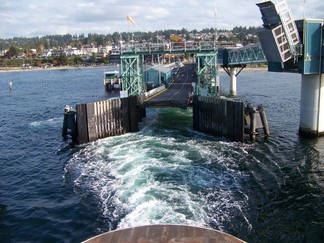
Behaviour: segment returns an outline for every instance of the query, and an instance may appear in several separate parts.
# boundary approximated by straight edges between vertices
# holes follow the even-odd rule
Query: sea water
[[[324,242],[324,139],[303,139],[298,136],[301,76],[297,74],[258,72],[242,72],[238,77],[238,97],[254,105],[263,104],[268,118],[271,135],[267,140],[261,134],[255,143],[237,143],[196,132],[192,130],[192,111],[173,108],[147,109],[147,118],[141,123],[139,132],[104,139],[79,146],[72,146],[61,138],[64,106],[107,99],[118,94],[105,93],[103,83],[104,68],[10,72],[0,73],[0,121],[0,242],[78,242],[106,231],[142,225],[164,223],[193,225],[221,230],[251,242]],[[229,93],[229,77],[223,72],[220,76],[222,92]],[[13,90],[9,91],[8,80],[13,80]]]

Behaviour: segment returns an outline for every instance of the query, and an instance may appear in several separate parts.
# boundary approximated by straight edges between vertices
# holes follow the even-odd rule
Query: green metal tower
[[[128,96],[139,95],[144,91],[144,87],[143,72],[142,68],[143,68],[142,60],[140,55],[132,55],[124,54],[120,56],[121,60],[121,68],[122,86],[122,90],[128,92]]]
[[[121,54],[121,67],[122,89],[128,96],[137,95],[141,95],[145,90],[145,82],[143,75],[144,55],[161,54],[168,54],[173,53],[177,54],[182,53],[195,54],[197,63],[197,72],[198,80],[196,86],[195,94],[200,95],[217,95],[218,75],[218,50],[214,45],[214,43],[202,42],[198,44],[186,43],[180,45],[176,43],[161,44],[156,47],[152,44],[145,46],[140,46],[127,50]]]
[[[218,65],[217,60],[218,56],[218,52],[217,50],[212,52],[206,53],[198,53],[196,54],[197,66],[197,74],[198,78],[196,88],[196,95],[202,95],[206,96],[217,95],[218,70]]]

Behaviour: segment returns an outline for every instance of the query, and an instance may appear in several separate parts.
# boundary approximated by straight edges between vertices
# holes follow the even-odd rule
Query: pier
[[[319,136],[324,135],[324,97],[323,93],[324,87],[322,79],[324,70],[323,59],[323,20],[310,20],[306,19],[294,20],[285,0],[277,0],[275,1],[267,1],[257,4],[261,13],[264,29],[259,33],[260,43],[239,48],[231,48],[227,49],[219,48],[211,43],[185,43],[182,46],[170,44],[168,50],[161,46],[151,46],[139,48],[135,46],[124,51],[122,56],[127,56],[128,54],[155,53],[160,51],[160,53],[172,52],[195,53],[197,61],[197,70],[198,80],[195,94],[204,96],[217,95],[217,74],[218,66],[221,66],[229,75],[231,80],[230,91],[231,96],[237,96],[237,91],[236,84],[238,75],[244,68],[246,64],[268,62],[268,71],[275,72],[293,72],[301,74],[302,87],[301,91],[300,124],[299,131],[301,135],[310,136]]]
[[[215,136],[228,138],[232,141],[244,142],[248,138],[255,139],[259,129],[263,129],[265,137],[270,134],[263,107],[261,112],[256,108],[243,102],[238,99],[229,98],[218,96],[204,96],[195,94],[195,90],[197,86],[196,64],[186,64],[180,68],[177,74],[167,87],[163,86],[157,88],[149,92],[145,92],[141,95],[136,95],[83,104],[77,104],[76,110],[65,112],[63,130],[63,136],[66,140],[68,134],[71,135],[72,141],[81,144],[95,141],[99,139],[112,136],[116,136],[131,132],[137,132],[139,129],[138,124],[146,115],[146,108],[160,108],[173,107],[193,110],[193,129],[208,134]]]
[[[117,131],[100,132],[93,137],[100,138],[112,134],[116,135],[128,132],[127,125],[129,121],[124,121],[126,114],[134,113],[130,121],[136,123],[142,119],[146,107],[177,107],[182,108],[193,107],[194,119],[194,127],[203,132],[209,131],[216,136],[224,136],[236,141],[244,141],[241,130],[246,131],[254,138],[257,133],[256,129],[262,128],[266,137],[270,134],[268,125],[263,107],[259,109],[244,104],[239,113],[235,107],[230,123],[227,116],[232,109],[228,109],[229,103],[237,105],[237,77],[243,71],[247,64],[268,62],[268,71],[277,72],[295,72],[301,74],[302,89],[301,93],[300,124],[299,131],[301,135],[312,136],[319,136],[324,134],[324,107],[323,82],[322,82],[324,67],[322,63],[323,57],[323,20],[294,20],[285,0],[277,0],[276,3],[268,1],[257,4],[261,12],[264,29],[259,33],[260,43],[239,48],[218,48],[214,42],[154,43],[125,45],[120,47],[121,75],[121,100],[126,98],[137,100],[137,105],[129,109],[134,111],[124,111],[124,105],[118,105],[114,108],[103,108],[99,105],[96,112],[87,109],[88,119],[92,119],[89,114],[96,114],[112,109],[119,112],[112,116],[119,121],[125,128],[115,124],[102,127],[117,127]],[[157,61],[165,54],[178,54],[180,53],[195,56],[195,64],[189,64],[179,70],[178,75],[169,83],[162,85],[151,91],[147,92],[148,82],[145,78],[143,67],[146,55],[157,55]],[[219,92],[219,67],[223,68],[230,77],[230,86],[229,95],[234,99],[228,99],[222,103],[224,107],[218,107],[221,99]],[[201,111],[210,106],[216,106],[208,108],[208,112],[215,113],[215,119],[209,115],[205,116]],[[223,126],[223,119],[227,121],[226,124],[232,124],[229,129]],[[109,121],[113,120],[104,116],[97,121]],[[222,127],[221,131],[215,132],[215,127]],[[234,134],[227,134],[228,130],[235,130]],[[77,108],[77,113],[82,110],[81,108]],[[202,117],[206,117],[201,125]],[[212,103],[210,97],[215,97]],[[92,137],[87,140],[92,142]],[[101,127],[101,123],[95,126]],[[202,105],[205,101],[207,105]],[[256,119],[254,114],[258,114]]]
[[[118,98],[95,102],[82,104],[77,104],[76,111],[65,111],[64,118],[62,135],[65,140],[69,134],[71,137],[73,142],[80,144],[96,141],[97,140],[103,138],[120,135],[131,132],[136,132],[139,130],[138,123],[145,115],[145,111],[138,106],[138,99],[135,95],[127,98]]]

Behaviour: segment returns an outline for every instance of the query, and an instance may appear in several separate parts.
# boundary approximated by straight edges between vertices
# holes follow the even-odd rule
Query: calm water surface
[[[324,242],[324,139],[302,140],[298,135],[300,96],[300,76],[295,74],[256,72],[242,72],[238,78],[238,93],[241,98],[255,105],[264,104],[272,136],[266,140],[261,137],[254,143],[242,144],[208,136],[192,131],[191,110],[169,109],[147,109],[148,116],[142,124],[140,132],[102,140],[73,148],[61,140],[61,132],[64,106],[106,99],[112,96],[104,92],[103,81],[103,68],[93,69],[32,71],[0,73],[0,155],[0,242],[78,242],[100,233],[115,229],[147,224],[164,223],[186,224],[213,228],[227,232],[250,242]],[[221,74],[222,92],[229,92],[229,79],[226,74]],[[13,92],[9,91],[8,80],[13,80]]]

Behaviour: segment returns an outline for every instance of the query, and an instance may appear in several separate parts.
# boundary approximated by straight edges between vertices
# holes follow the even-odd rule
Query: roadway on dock
[[[189,95],[193,90],[192,83],[197,81],[197,75],[195,71],[196,64],[186,64],[180,68],[177,74],[173,79],[173,81],[166,90],[163,91],[156,95],[152,98],[145,101],[142,105],[144,107],[172,107],[187,108],[188,106]]]

